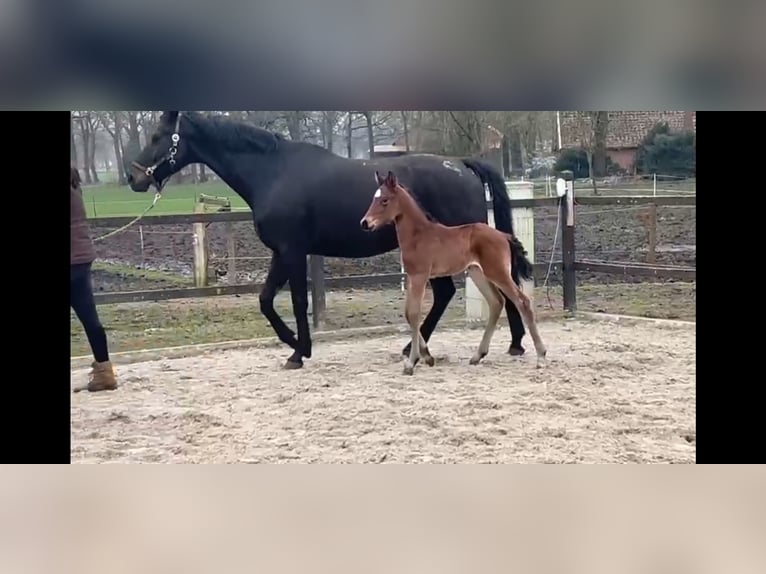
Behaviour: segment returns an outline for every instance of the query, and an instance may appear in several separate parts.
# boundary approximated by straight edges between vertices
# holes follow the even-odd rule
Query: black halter
[[[171,136],[171,145],[166,153],[155,163],[151,166],[147,167],[142,165],[136,161],[132,161],[132,165],[143,171],[147,176],[151,178],[159,193],[169,178],[168,177],[161,181],[157,179],[154,175],[157,168],[167,161],[171,167],[176,164],[175,156],[178,150],[177,146],[180,140],[179,130],[181,115],[179,112],[176,120],[174,132]]]

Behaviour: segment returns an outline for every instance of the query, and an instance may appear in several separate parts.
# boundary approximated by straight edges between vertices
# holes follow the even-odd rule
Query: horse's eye
[[[387,199],[382,199],[381,202],[382,205],[384,206],[388,205],[389,200]]]

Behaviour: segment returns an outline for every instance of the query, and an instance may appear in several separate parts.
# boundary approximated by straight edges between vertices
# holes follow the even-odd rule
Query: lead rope
[[[146,215],[157,203],[161,197],[161,193],[157,192],[154,197],[153,201],[144,211],[131,221],[127,224],[119,228],[97,238],[93,239],[93,242],[101,241],[120,232],[124,231],[136,223]]]

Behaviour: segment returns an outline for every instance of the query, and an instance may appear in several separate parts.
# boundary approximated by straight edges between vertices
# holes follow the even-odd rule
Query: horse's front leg
[[[278,315],[274,307],[274,300],[280,289],[284,286],[288,279],[288,269],[279,254],[273,253],[268,274],[265,282],[259,294],[260,310],[267,319],[274,330],[278,338],[293,349],[297,349],[298,343],[293,332]]]
[[[297,345],[293,354],[286,362],[285,369],[300,369],[303,365],[302,357],[311,358],[312,348],[307,311],[308,311],[308,290],[306,254],[293,254],[287,258],[288,273],[293,311],[297,328]]]

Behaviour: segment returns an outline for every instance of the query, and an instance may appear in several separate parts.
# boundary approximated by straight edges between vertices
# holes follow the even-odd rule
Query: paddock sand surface
[[[436,331],[430,348],[438,363],[432,369],[421,363],[412,377],[403,376],[399,352],[407,337],[403,335],[314,344],[314,356],[301,371],[286,371],[279,369],[288,354],[284,347],[236,350],[117,366],[121,387],[115,392],[72,395],[72,462],[175,463],[382,463],[505,463],[694,462],[696,446],[695,407],[695,327],[641,322],[630,323],[576,319],[541,322],[541,334],[548,347],[548,368],[536,370],[531,339],[525,358],[507,356],[507,327],[496,334],[490,353],[478,367],[467,364],[482,334],[474,329]],[[87,369],[72,371],[72,385],[85,381]]]

